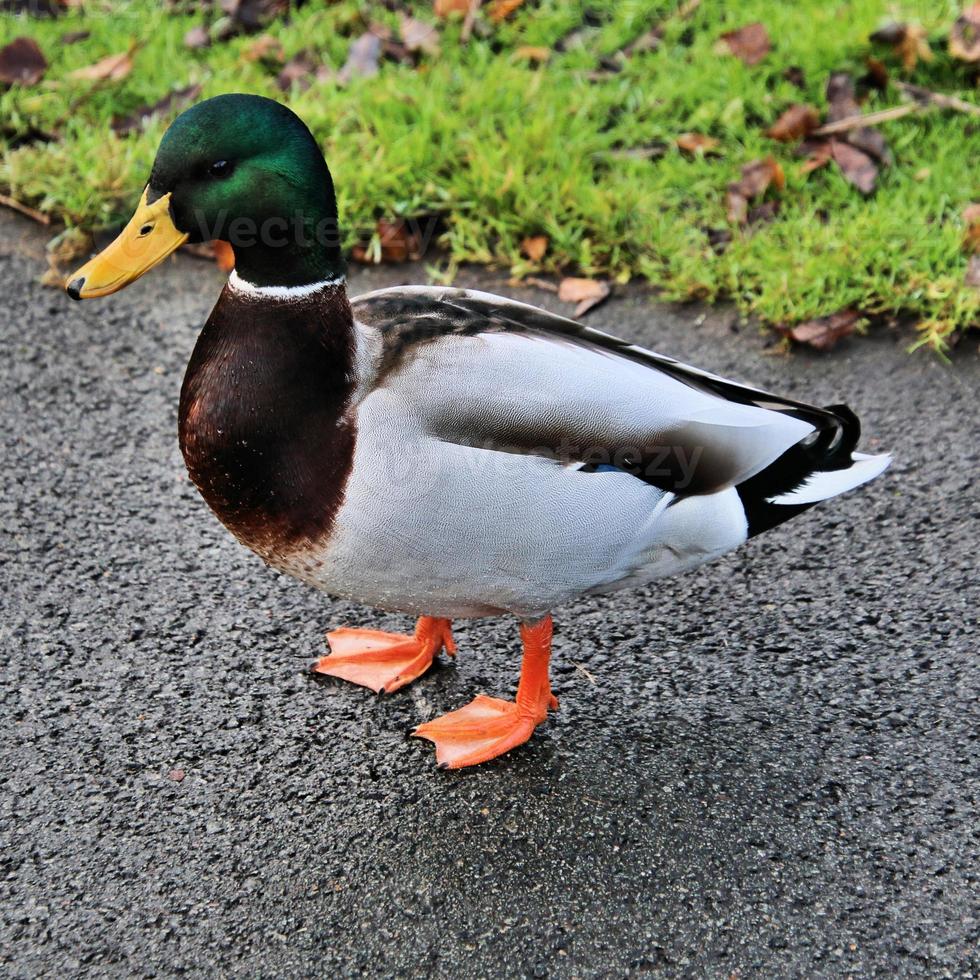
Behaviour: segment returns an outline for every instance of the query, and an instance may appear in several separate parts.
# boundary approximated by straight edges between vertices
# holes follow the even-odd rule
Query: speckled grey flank
[[[411,726],[482,692],[508,694],[517,679],[517,631],[502,621],[458,625],[459,659],[388,700],[307,674],[326,629],[350,622],[404,628],[408,622],[323,597],[266,569],[222,531],[185,480],[174,433],[182,367],[221,280],[210,268],[180,259],[117,297],[80,305],[34,284],[40,238],[24,223],[0,221],[3,482],[0,503],[2,686],[0,690],[0,972],[8,976],[363,976],[966,977],[978,971],[977,693],[978,365],[972,340],[950,366],[903,351],[908,335],[881,334],[830,356],[768,357],[752,328],[733,333],[730,312],[696,315],[631,297],[596,309],[588,321],[715,371],[822,405],[846,400],[862,415],[869,450],[891,449],[897,462],[880,481],[763,536],[719,563],[652,589],[579,604],[558,614],[555,683],[562,709],[523,751],[469,773],[437,772],[429,744],[405,738]],[[420,279],[417,267],[356,274],[357,290]],[[463,285],[504,289],[483,275],[464,275]],[[548,295],[527,291],[518,296],[555,307]]]

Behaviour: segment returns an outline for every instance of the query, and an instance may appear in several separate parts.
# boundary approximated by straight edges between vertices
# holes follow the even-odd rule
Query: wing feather
[[[837,424],[833,413],[728,381],[535,307],[477,291],[426,287],[401,287],[368,294],[351,301],[358,324],[379,337],[374,388],[404,410],[413,411],[432,436],[455,443],[551,457],[566,465],[613,465],[663,489],[691,494],[714,492],[753,477],[792,446]]]

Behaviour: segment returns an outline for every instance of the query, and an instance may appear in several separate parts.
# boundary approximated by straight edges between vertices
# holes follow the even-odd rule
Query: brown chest
[[[179,411],[180,444],[190,477],[221,522],[248,546],[270,561],[328,537],[343,497],[354,454],[356,423],[350,404],[352,388],[353,326],[345,295],[329,289],[320,295],[287,301],[241,297],[227,288],[200,336],[185,376]]]

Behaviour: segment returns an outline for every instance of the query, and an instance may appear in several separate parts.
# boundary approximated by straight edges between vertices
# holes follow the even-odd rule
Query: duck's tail
[[[815,432],[790,448],[762,471],[737,486],[746,515],[750,537],[782,523],[818,502],[838,495],[870,481],[882,473],[891,462],[891,455],[870,455],[854,451],[860,435],[860,423],[857,417],[846,405],[834,405],[822,410],[822,423]]]

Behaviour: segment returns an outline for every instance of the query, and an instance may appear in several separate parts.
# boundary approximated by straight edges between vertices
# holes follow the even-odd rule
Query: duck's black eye
[[[226,160],[218,160],[211,164],[208,171],[210,176],[219,178],[223,178],[230,175],[233,168],[231,162]]]

